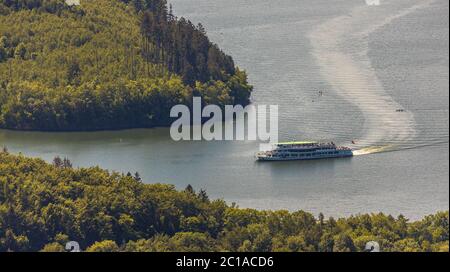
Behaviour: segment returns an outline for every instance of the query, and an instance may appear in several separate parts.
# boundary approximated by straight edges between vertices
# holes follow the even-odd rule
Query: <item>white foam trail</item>
[[[313,48],[312,52],[324,77],[338,94],[359,108],[363,115],[364,119],[363,136],[352,146],[356,151],[356,155],[378,152],[395,149],[395,144],[407,142],[416,136],[414,115],[410,111],[397,112],[398,109],[403,109],[384,89],[375,72],[368,56],[368,35],[383,26],[392,22],[392,21],[431,4],[433,0],[422,2],[411,7],[400,10],[393,14],[387,14],[385,9],[382,14],[371,6],[364,5],[354,8],[349,15],[336,17],[314,28],[308,35]],[[387,10],[391,13],[396,11]]]

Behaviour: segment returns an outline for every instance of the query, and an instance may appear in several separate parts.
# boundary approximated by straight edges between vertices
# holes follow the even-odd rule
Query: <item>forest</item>
[[[206,104],[227,105],[248,105],[252,88],[247,81],[246,73],[235,66],[233,59],[208,39],[205,28],[201,24],[195,25],[187,19],[176,17],[166,0],[100,0],[94,1],[82,0],[80,5],[67,5],[64,0],[0,0],[0,128],[23,130],[65,131],[115,129],[163,126],[170,125],[170,109],[173,105],[182,104],[190,106],[193,96],[200,96]]]
[[[42,160],[10,154],[5,147],[0,153],[0,251],[28,251],[61,252],[68,241],[77,241],[85,252],[187,252],[228,251],[251,252],[305,252],[309,251],[328,252],[346,252],[363,251],[368,241],[378,241],[382,251],[397,251],[406,252],[449,251],[449,211],[441,211],[417,221],[411,222],[402,215],[395,217],[381,213],[356,215],[345,218],[325,218],[323,214],[315,215],[302,211],[290,212],[282,210],[269,211],[239,208],[236,204],[228,204],[221,199],[211,200],[204,190],[196,190],[188,185],[185,190],[177,190],[173,185],[144,183],[138,174],[110,172],[97,167],[83,168],[74,168],[67,158],[56,157],[51,165]]]

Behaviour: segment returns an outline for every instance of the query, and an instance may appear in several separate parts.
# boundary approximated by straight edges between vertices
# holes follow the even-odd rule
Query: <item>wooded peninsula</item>
[[[235,66],[233,59],[220,50],[218,46],[210,41],[203,26],[175,16],[165,0],[113,0],[81,1],[81,5],[69,5],[63,0],[1,0],[0,5],[0,128],[27,130],[63,131],[116,129],[163,126],[170,125],[170,110],[173,105],[180,104],[190,105],[193,96],[201,96],[205,104],[228,105],[248,105],[252,87],[247,82],[247,74]]]

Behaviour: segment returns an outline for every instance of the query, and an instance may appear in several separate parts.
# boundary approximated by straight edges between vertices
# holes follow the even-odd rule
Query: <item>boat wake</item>
[[[420,2],[415,5],[400,9],[388,8],[389,3],[382,9],[378,6],[359,6],[353,9],[350,14],[333,18],[315,27],[308,35],[313,49],[312,53],[319,67],[321,73],[337,94],[357,107],[364,117],[362,135],[350,147],[355,150],[355,155],[360,155],[401,149],[405,142],[411,142],[416,135],[415,122],[413,113],[405,109],[390,96],[379,80],[368,56],[368,38],[369,34],[399,18],[419,9],[429,6],[434,0]]]
[[[386,145],[384,146],[374,146],[366,147],[354,150],[353,153],[354,156],[364,155],[368,154],[377,153],[390,150],[394,150],[393,147],[394,146]]]

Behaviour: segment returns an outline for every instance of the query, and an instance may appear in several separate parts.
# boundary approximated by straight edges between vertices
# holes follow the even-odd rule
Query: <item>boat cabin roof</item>
[[[290,142],[284,142],[278,143],[275,145],[311,145],[318,144],[317,142],[311,141],[294,141]]]

